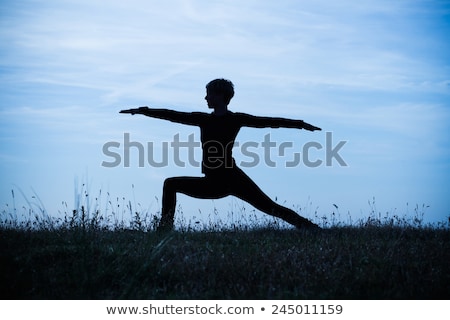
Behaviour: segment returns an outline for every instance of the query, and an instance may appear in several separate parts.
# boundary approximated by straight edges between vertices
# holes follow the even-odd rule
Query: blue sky
[[[91,201],[105,208],[109,197],[129,200],[152,213],[159,211],[162,186],[165,177],[184,175],[200,175],[200,169],[188,165],[183,169],[172,164],[164,168],[138,167],[136,149],[130,167],[104,168],[101,163],[112,160],[102,153],[103,144],[112,141],[123,143],[124,133],[144,145],[152,141],[156,147],[171,141],[176,133],[185,142],[193,132],[198,140],[199,130],[154,119],[118,114],[119,109],[144,105],[171,108],[182,111],[207,111],[204,99],[206,82],[222,76],[234,81],[236,94],[230,105],[231,110],[254,114],[302,119],[323,128],[319,133],[285,129],[243,129],[236,140],[262,142],[267,133],[277,145],[292,140],[294,148],[283,158],[274,158],[276,168],[261,164],[245,170],[269,196],[309,217],[328,215],[338,206],[342,220],[366,218],[373,208],[367,203],[375,198],[376,212],[412,216],[417,205],[427,221],[443,221],[450,215],[450,146],[448,124],[450,120],[450,44],[447,36],[450,30],[450,3],[446,1],[225,1],[98,1],[29,1],[2,1],[0,13],[0,136],[2,147],[0,151],[0,202],[3,208],[28,206],[27,202],[38,202],[37,195],[49,213],[54,214],[75,206],[76,193],[88,188]],[[326,132],[332,132],[333,144],[346,141],[339,154],[349,166],[341,167],[335,160],[331,166],[284,168],[285,160],[312,140],[325,146]],[[184,216],[205,219],[216,209],[224,214],[243,204],[230,198],[215,201],[191,199],[180,195],[179,200]],[[324,159],[324,149],[311,153],[311,159]],[[235,149],[236,160],[249,160]],[[162,150],[155,148],[156,158]]]

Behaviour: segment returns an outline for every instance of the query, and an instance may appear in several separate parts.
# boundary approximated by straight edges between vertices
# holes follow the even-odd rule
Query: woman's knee
[[[199,183],[198,179],[193,178],[189,177],[172,177],[165,179],[163,187],[165,192],[180,192],[184,193],[189,192],[189,190],[198,188],[200,184]]]
[[[165,179],[163,186],[164,190],[167,191],[175,191],[177,183],[176,178],[173,177]]]

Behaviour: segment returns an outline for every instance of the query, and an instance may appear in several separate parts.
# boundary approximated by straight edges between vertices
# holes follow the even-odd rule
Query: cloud
[[[142,92],[175,78],[194,78],[210,69],[219,73],[228,70],[237,77],[246,77],[288,86],[340,86],[372,90],[398,90],[420,81],[417,77],[430,72],[407,52],[403,52],[394,44],[399,40],[403,43],[407,42],[401,34],[396,35],[394,19],[400,19],[404,29],[409,29],[399,4],[367,2],[363,5],[332,5],[319,2],[313,6],[287,1],[283,5],[250,1],[236,5],[235,1],[201,3],[194,1],[170,1],[157,4],[132,0],[127,7],[118,2],[70,2],[39,3],[24,9],[14,31],[16,50],[27,56],[27,60],[21,58],[19,63],[29,66],[28,81],[41,82],[105,90],[108,101],[125,96],[142,96]],[[387,42],[392,47],[384,47]]]

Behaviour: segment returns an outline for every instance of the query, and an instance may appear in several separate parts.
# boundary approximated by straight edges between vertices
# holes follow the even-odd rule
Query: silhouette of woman
[[[203,154],[202,159],[202,169],[203,177],[173,177],[165,180],[163,189],[162,206],[162,216],[158,228],[160,230],[169,230],[173,229],[176,200],[176,193],[182,193],[196,198],[207,199],[216,199],[231,195],[235,196],[249,203],[262,212],[282,219],[298,228],[319,228],[315,224],[291,210],[280,205],[273,201],[237,166],[232,156],[232,150],[235,139],[241,127],[265,128],[263,127],[277,128],[281,127],[303,129],[312,131],[321,129],[303,121],[280,118],[255,116],[242,113],[235,113],[228,110],[228,105],[234,94],[234,87],[231,81],[224,79],[214,79],[206,85],[206,100],[209,108],[215,110],[211,113],[195,112],[181,112],[165,109],[153,109],[146,107],[119,111],[120,113],[139,114],[151,117],[168,120],[173,122],[200,127]]]

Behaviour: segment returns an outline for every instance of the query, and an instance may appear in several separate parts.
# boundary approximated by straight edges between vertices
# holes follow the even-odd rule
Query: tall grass
[[[155,231],[160,219],[160,211],[152,212],[148,209],[144,209],[135,199],[129,200],[122,197],[112,197],[109,192],[104,195],[101,189],[92,197],[83,183],[80,188],[75,187],[74,208],[69,208],[67,202],[62,202],[60,210],[55,214],[50,214],[35,191],[30,197],[26,196],[22,190],[18,190],[27,205],[17,209],[15,192],[11,189],[12,199],[12,206],[5,204],[0,213],[0,228],[7,229],[52,230],[80,227],[86,229]],[[424,223],[426,211],[429,207],[425,205],[420,206],[416,204],[411,210],[407,203],[405,213],[401,215],[394,211],[382,213],[377,210],[375,198],[368,201],[368,215],[364,218],[354,219],[350,212],[343,216],[337,205],[333,203],[333,210],[327,214],[319,214],[318,208],[308,199],[306,206],[294,206],[293,210],[312,220],[323,228],[352,227],[391,227],[414,228],[450,228],[450,220],[433,223]],[[281,229],[291,228],[288,224],[276,218],[270,216],[258,214],[255,210],[240,203],[234,203],[226,215],[216,209],[206,214],[199,211],[196,215],[185,216],[181,206],[177,207],[175,227],[180,231],[210,231],[249,230],[264,228]]]
[[[17,209],[13,191],[13,205],[3,208],[0,223],[0,291],[3,299],[450,299],[450,242],[449,221],[433,225],[423,223],[426,206],[414,206],[412,216],[402,217],[378,212],[373,198],[369,203],[370,211],[366,219],[344,222],[336,204],[330,216],[320,216],[310,203],[304,208],[298,208],[301,214],[313,216],[325,229],[319,232],[297,231],[270,217],[262,218],[253,211],[241,206],[234,206],[226,218],[216,213],[186,218],[179,206],[177,214],[177,232],[159,233],[154,231],[159,219],[159,212],[152,213],[143,209],[135,202],[105,194],[106,202],[100,191],[94,198],[81,188],[75,208],[70,210],[65,202],[58,216],[52,218],[36,196],[28,201],[28,208]]]

